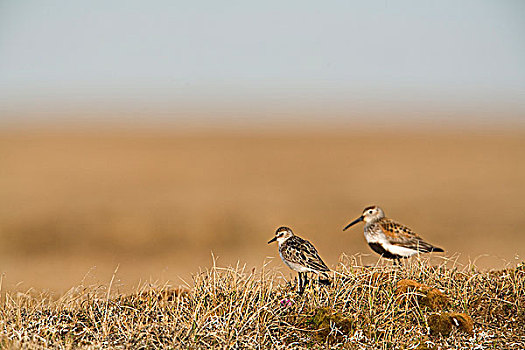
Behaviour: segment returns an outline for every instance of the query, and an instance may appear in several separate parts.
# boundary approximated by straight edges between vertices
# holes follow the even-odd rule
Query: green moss
[[[341,341],[342,337],[350,334],[354,328],[353,322],[348,318],[328,307],[315,309],[313,314],[305,319],[304,324],[311,330],[316,330],[313,333],[315,340],[324,342],[325,341],[331,342],[336,341]]]
[[[426,343],[422,342],[424,343],[420,343],[415,349],[416,350],[436,350],[437,348],[433,346],[431,347],[429,347]]]

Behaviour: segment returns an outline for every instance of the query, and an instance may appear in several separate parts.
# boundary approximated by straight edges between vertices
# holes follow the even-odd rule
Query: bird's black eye
[[[369,210],[368,213],[371,214],[374,212],[371,210]]]

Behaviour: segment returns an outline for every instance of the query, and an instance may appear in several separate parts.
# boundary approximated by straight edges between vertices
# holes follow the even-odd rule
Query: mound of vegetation
[[[295,292],[295,281],[288,281],[277,271],[264,267],[259,271],[246,271],[241,268],[214,268],[195,274],[193,288],[174,289],[168,286],[144,287],[136,293],[125,295],[112,295],[109,287],[77,287],[55,301],[44,294],[7,292],[0,308],[0,347],[5,348],[140,348],[286,348],[427,349],[453,348],[458,349],[525,349],[525,265],[506,270],[482,272],[470,267],[448,268],[444,265],[434,267],[423,261],[415,260],[401,269],[390,266],[358,267],[353,258],[343,257],[331,286],[324,286],[312,283],[302,296]]]

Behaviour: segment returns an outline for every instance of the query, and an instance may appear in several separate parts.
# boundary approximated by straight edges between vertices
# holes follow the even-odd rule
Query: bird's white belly
[[[418,253],[418,251],[413,249],[391,244],[388,241],[384,235],[365,234],[365,237],[368,243],[376,243],[381,245],[384,249],[392,254],[397,255],[404,257],[409,257]]]
[[[315,272],[315,271],[296,263],[285,261],[284,261],[286,265],[292,269],[293,270],[299,272]]]
[[[383,245],[384,249],[393,254],[398,255],[404,257],[409,257],[413,255],[417,254],[417,251],[413,249],[395,245],[389,244],[388,243]]]

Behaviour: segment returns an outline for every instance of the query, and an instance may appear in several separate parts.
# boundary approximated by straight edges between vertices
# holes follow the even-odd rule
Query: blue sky
[[[218,106],[239,106],[240,110],[254,108],[322,109],[326,105],[343,110],[376,108],[380,111],[426,105],[470,111],[491,109],[525,112],[525,2],[521,1],[223,1],[67,1],[3,0],[0,4],[0,111],[51,110],[67,106],[71,112],[95,106],[99,108],[150,108],[154,110],[189,109],[204,103],[212,109]]]

